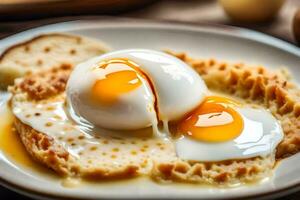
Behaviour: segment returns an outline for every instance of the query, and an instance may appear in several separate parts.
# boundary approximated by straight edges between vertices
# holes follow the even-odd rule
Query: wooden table
[[[232,25],[245,27],[269,34],[294,44],[296,44],[292,34],[291,24],[293,16],[297,8],[300,8],[300,0],[288,0],[278,16],[273,22],[267,24],[249,25],[236,24],[232,22],[227,18],[222,9],[216,1],[212,0],[163,0],[152,4],[142,9],[120,14],[117,16],[163,20],[176,21],[192,23],[207,23]],[[5,21],[5,19],[0,19],[0,38],[34,27],[46,24],[69,20],[87,18],[89,17],[75,16],[66,16],[59,18],[47,18],[34,20],[12,21]],[[9,199],[29,199],[27,198],[0,187],[0,196]],[[280,199],[284,200],[296,200],[300,199],[300,192]]]

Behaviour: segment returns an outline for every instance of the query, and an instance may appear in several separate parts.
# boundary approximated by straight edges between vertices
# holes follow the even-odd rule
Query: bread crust
[[[43,164],[52,169],[58,173],[63,176],[73,175],[73,173],[70,166],[72,162],[71,161],[72,159],[70,155],[62,146],[58,144],[50,137],[43,133],[39,132],[27,125],[23,123],[17,118],[14,119],[14,125],[16,129],[20,136],[21,140],[29,154],[37,161]]]
[[[44,39],[50,37],[68,37],[73,38],[80,41],[83,38],[80,36],[73,35],[58,33],[52,33],[50,34],[42,34],[32,38],[26,41],[22,42],[21,42],[17,44],[12,45],[5,50],[0,56],[0,64],[3,59],[4,59],[6,55],[10,53],[14,50],[19,47],[23,47],[27,45],[29,45],[39,40]]]
[[[62,176],[80,176],[87,179],[94,180],[119,179],[127,178],[131,178],[137,176],[137,166],[128,166],[120,170],[113,170],[111,171],[104,169],[99,168],[93,169],[82,168],[73,156],[59,144],[51,137],[44,133],[40,132],[25,124],[16,117],[14,121],[14,126],[19,134],[21,140],[29,154],[38,162],[45,165],[55,171]]]
[[[73,67],[78,63],[95,56],[100,55],[110,49],[100,41],[76,35],[61,33],[50,33],[46,34],[40,35],[28,40],[9,47],[0,55],[0,89],[7,89],[7,85],[12,85],[15,78],[23,76],[30,73],[34,73],[41,70],[45,70],[63,65],[67,65]]]

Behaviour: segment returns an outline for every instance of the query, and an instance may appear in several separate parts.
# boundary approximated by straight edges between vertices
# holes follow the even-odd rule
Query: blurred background
[[[193,23],[202,23],[221,24],[245,27],[266,33],[282,39],[294,44],[300,43],[300,0],[0,0],[0,39],[13,33],[37,26],[56,22],[88,18],[91,16],[99,16],[107,15],[120,17],[141,18],[156,20],[163,20]]]
[[[300,0],[0,0],[0,39],[15,33],[31,28],[47,24],[65,21],[84,19],[104,18],[112,21],[114,17],[119,17],[137,19],[143,19],[159,21],[163,20],[178,23],[187,23],[200,24],[227,25],[242,27],[262,32],[284,40],[294,45],[300,45]],[[9,199],[29,199],[5,189],[0,186],[0,196]],[[300,199],[300,192],[280,199],[288,200],[296,200]]]

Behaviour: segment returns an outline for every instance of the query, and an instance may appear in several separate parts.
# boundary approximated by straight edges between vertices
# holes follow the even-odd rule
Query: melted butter
[[[15,164],[20,165],[24,167],[29,168],[36,171],[46,173],[52,173],[52,171],[43,166],[32,159],[25,148],[20,139],[18,134],[13,127],[13,116],[10,110],[8,109],[4,109],[6,110],[0,112],[0,149],[8,159],[12,161]]]

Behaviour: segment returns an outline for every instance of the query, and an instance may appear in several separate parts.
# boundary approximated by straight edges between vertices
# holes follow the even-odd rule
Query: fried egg
[[[183,135],[176,141],[176,150],[177,154],[180,158],[188,160],[207,161],[218,161],[234,159],[243,159],[252,157],[269,155],[274,151],[276,147],[283,138],[283,132],[279,123],[271,114],[271,113],[264,109],[257,109],[246,107],[239,103],[228,98],[215,96],[209,96],[197,108],[178,124],[178,132]]]
[[[109,129],[126,130],[131,130],[157,126],[157,120],[167,123],[172,120],[176,120],[195,108],[202,100],[207,92],[207,88],[204,82],[192,68],[180,60],[174,57],[164,53],[150,50],[136,49],[112,52],[92,59],[78,65],[72,73],[68,82],[67,89],[67,101],[70,108],[70,113],[76,121],[83,122]]]

